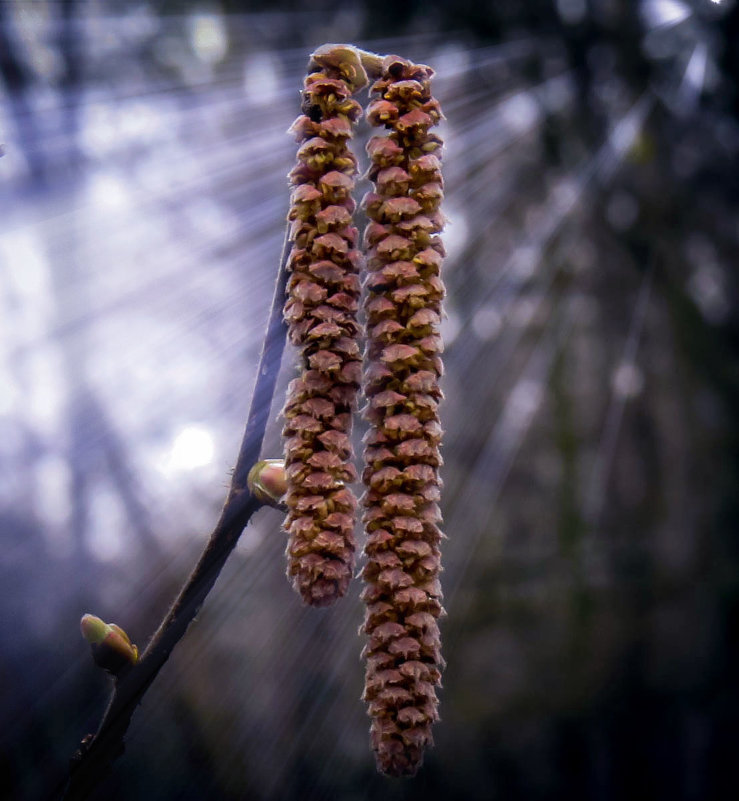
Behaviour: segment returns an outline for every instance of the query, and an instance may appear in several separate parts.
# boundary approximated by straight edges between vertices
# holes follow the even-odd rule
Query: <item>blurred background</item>
[[[348,42],[430,64],[445,114],[447,288],[445,406],[445,678],[435,747],[414,780],[390,781],[375,773],[362,692],[359,586],[330,611],[303,609],[285,579],[280,515],[265,508],[249,526],[207,603],[134,716],[125,754],[97,796],[108,801],[216,799],[555,799],[734,799],[739,726],[739,310],[736,266],[739,255],[739,4],[734,0],[521,0],[246,2],[120,2],[113,0],[0,2],[0,535],[0,796],[10,799],[52,799],[79,742],[100,720],[109,688],[77,630],[84,611],[117,622],[143,647],[189,571],[220,509],[242,432],[280,249],[295,143],[284,133],[298,113],[302,75],[310,52],[324,42]],[[264,455],[280,454],[277,392]],[[281,392],[293,371],[289,352],[280,379]]]

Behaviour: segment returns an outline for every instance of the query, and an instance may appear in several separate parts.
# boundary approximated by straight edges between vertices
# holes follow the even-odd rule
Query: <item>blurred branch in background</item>
[[[0,533],[0,673],[7,691],[0,701],[0,784],[12,798],[47,798],[81,732],[95,728],[105,692],[76,631],[80,615],[89,609],[124,626],[136,640],[163,614],[203,545],[200,534],[218,512],[256,362],[281,242],[285,176],[293,148],[284,132],[297,114],[305,55],[326,41],[350,41],[433,65],[445,115],[448,319],[445,324],[445,593],[450,596],[442,716],[425,768],[413,781],[395,786],[376,776],[368,756],[356,629],[361,619],[356,587],[339,611],[296,610],[281,565],[276,516],[256,515],[205,606],[132,721],[125,771],[100,786],[106,801],[133,799],[504,798],[712,799],[730,797],[739,729],[739,552],[737,548],[739,460],[739,306],[737,289],[739,180],[738,4],[732,0],[535,0],[531,2],[317,3],[100,3],[0,2],[0,129],[6,153],[0,162]],[[277,447],[277,425],[266,430],[265,453]],[[629,349],[629,332],[641,320],[637,348]],[[587,513],[592,491],[601,499],[597,516]]]

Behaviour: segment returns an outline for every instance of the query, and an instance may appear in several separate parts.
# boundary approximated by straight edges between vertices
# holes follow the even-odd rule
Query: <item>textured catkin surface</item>
[[[306,603],[324,607],[346,593],[354,567],[356,497],[346,485],[356,479],[350,442],[351,418],[361,378],[361,358],[356,317],[360,295],[358,233],[351,221],[355,206],[351,195],[357,163],[347,144],[362,108],[350,95],[367,82],[364,72],[350,48],[324,48],[313,55],[303,94],[303,113],[291,127],[299,144],[297,163],[289,176],[293,187],[289,214],[292,249],[289,258],[288,298],[284,310],[291,342],[300,348],[300,375],[290,385],[284,410],[285,453],[287,484],[288,575]]]
[[[374,189],[363,201],[370,221],[365,232],[367,271],[365,309],[368,329],[364,390],[368,400],[366,414],[371,426],[366,439],[363,502],[366,533],[364,578],[366,683],[364,694],[371,720],[371,739],[380,771],[394,776],[413,775],[421,764],[424,748],[432,742],[431,726],[438,717],[436,692],[443,664],[437,620],[441,614],[439,477],[441,428],[438,417],[441,342],[438,332],[444,288],[439,275],[444,249],[439,235],[444,223],[439,207],[444,192],[439,161],[441,140],[429,130],[442,116],[430,90],[431,69],[393,56],[384,59],[381,77],[370,87],[373,98],[366,113],[371,124],[385,127],[385,134],[373,137],[368,145]]]

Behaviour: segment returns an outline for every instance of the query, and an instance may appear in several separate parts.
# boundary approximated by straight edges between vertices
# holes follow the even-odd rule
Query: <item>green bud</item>
[[[282,499],[287,490],[286,475],[284,461],[280,459],[264,459],[255,464],[250,471],[247,478],[247,484],[250,491],[255,497],[263,503],[278,508],[283,508]]]
[[[90,643],[93,659],[98,666],[115,675],[119,674],[124,668],[134,664],[138,661],[138,647],[131,643],[130,639],[124,630],[115,624],[108,624],[93,615],[87,614],[82,617],[80,625],[83,636]]]

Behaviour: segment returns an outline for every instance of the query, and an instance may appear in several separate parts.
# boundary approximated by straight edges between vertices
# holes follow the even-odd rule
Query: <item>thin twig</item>
[[[124,738],[136,707],[197,614],[252,515],[262,504],[248,490],[246,480],[250,468],[258,460],[267,424],[286,336],[282,313],[287,277],[287,262],[291,244],[286,235],[253,395],[238,458],[225,504],[219,519],[197,564],[136,665],[118,677],[108,705],[97,732],[92,739],[86,739],[71,760],[69,779],[63,795],[63,801],[81,801],[86,798],[110,770],[113,762],[124,750]]]

